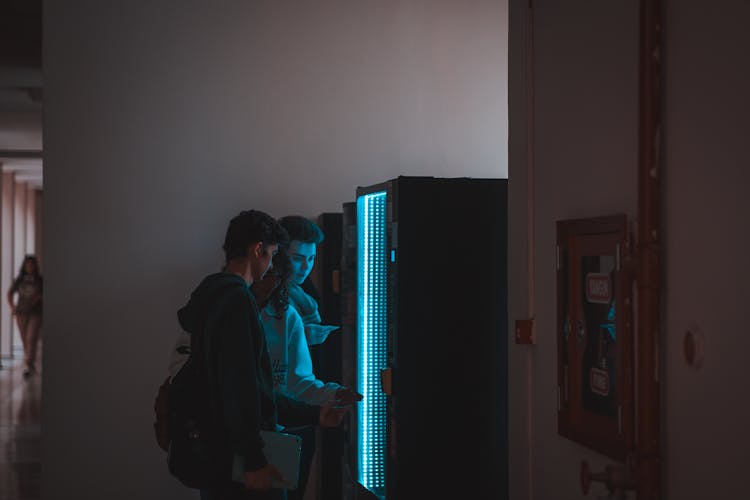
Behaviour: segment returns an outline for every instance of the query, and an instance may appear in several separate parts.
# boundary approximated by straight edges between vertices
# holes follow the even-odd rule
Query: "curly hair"
[[[288,233],[290,240],[295,240],[309,243],[320,244],[324,239],[324,234],[318,225],[309,219],[298,215],[291,215],[280,218],[279,220],[280,223]]]
[[[27,254],[24,259],[21,265],[18,273],[15,279],[16,282],[20,282],[26,275],[30,274],[37,278],[41,276],[40,268],[38,260],[36,256],[31,254]],[[28,262],[32,263],[33,267],[32,273],[28,273],[26,270],[26,265]]]
[[[292,269],[291,260],[287,252],[280,246],[278,252],[272,259],[273,267],[269,272],[274,272],[280,280],[279,285],[271,293],[268,301],[279,316],[289,307],[289,282],[292,275]]]
[[[226,261],[247,256],[247,249],[251,244],[259,242],[266,244],[275,244],[284,245],[288,243],[288,233],[276,220],[266,213],[256,210],[245,210],[232,218],[227,229],[223,246]]]

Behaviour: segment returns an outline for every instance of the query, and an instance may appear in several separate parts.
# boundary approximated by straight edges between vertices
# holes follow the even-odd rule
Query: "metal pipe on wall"
[[[636,491],[638,500],[653,500],[661,497],[660,460],[660,386],[659,380],[660,332],[661,321],[660,308],[661,271],[660,264],[661,241],[660,208],[661,203],[659,182],[661,114],[660,109],[660,35],[661,21],[659,0],[640,0],[639,95],[639,135],[637,288],[638,292],[637,365],[636,377],[637,397]]]
[[[526,139],[527,197],[527,268],[528,278],[527,317],[533,320],[535,316],[535,219],[535,171],[534,152],[535,142],[534,127],[535,123],[534,108],[535,87],[534,82],[534,11],[533,0],[529,0],[526,12],[527,17],[525,46],[526,66],[526,118],[527,122]],[[527,404],[526,408],[527,446],[528,451],[527,464],[527,477],[528,499],[532,500],[534,496],[533,469],[533,388],[533,370],[534,354],[532,348],[528,346],[525,353],[526,371],[526,384]]]

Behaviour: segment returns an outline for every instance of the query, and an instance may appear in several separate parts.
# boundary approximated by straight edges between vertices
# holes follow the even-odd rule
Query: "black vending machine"
[[[345,461],[344,498],[402,500],[413,498],[508,498],[507,359],[507,179],[401,177],[377,185],[357,188],[356,202],[344,204],[341,265],[343,382],[365,395],[347,421],[344,451]]]
[[[341,315],[340,272],[341,261],[343,217],[342,213],[324,213],[319,216],[317,221],[324,234],[324,240],[318,248],[317,263],[319,289],[307,291],[317,299],[323,324],[332,325],[341,325],[342,320]],[[333,428],[318,428],[316,449],[318,478],[316,492],[316,498],[328,500],[340,500],[343,494],[342,485],[344,428],[340,427]],[[342,382],[342,336],[340,331],[333,331],[323,344],[310,346],[310,350],[316,377],[325,381]]]

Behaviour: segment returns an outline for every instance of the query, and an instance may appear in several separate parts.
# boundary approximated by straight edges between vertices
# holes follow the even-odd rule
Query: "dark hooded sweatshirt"
[[[203,344],[204,361],[209,378],[214,419],[231,451],[245,458],[245,471],[253,471],[261,468],[268,463],[262,451],[263,443],[259,434],[260,430],[276,430],[277,419],[288,425],[314,425],[318,423],[320,409],[274,393],[270,361],[264,332],[259,321],[257,305],[247,283],[238,275],[223,272],[207,276],[192,293],[188,303],[178,311],[178,320],[183,329],[191,335],[203,333]]]

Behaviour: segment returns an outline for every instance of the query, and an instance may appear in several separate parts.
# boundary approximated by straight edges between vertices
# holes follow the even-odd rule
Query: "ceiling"
[[[41,189],[43,176],[42,146],[42,0],[0,0],[0,162],[3,172],[12,171],[16,173],[16,179]]]

